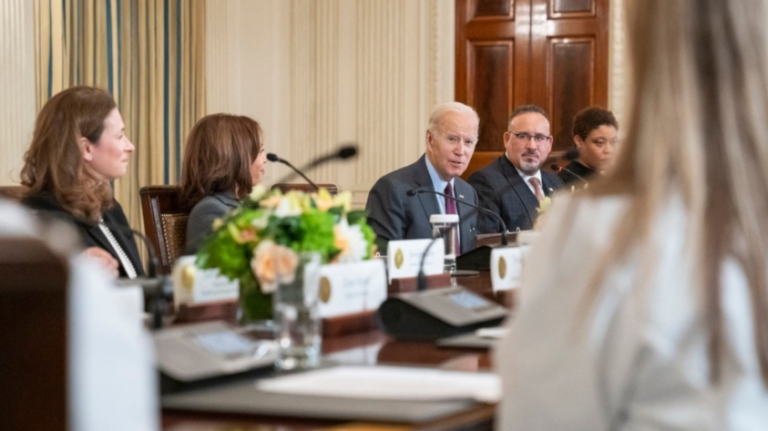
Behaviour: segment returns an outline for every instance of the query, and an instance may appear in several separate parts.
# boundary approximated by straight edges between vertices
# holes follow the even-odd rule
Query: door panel
[[[549,113],[554,139],[553,151],[566,150],[571,144],[570,134],[572,119],[576,112],[590,105],[607,106],[608,88],[608,56],[609,0],[456,0],[456,99],[474,107],[480,116],[480,138],[476,152],[464,178],[503,152],[503,134],[506,129],[506,119],[515,107],[528,103],[540,105]]]
[[[472,67],[470,75],[470,90],[469,105],[476,109],[481,119],[480,137],[475,151],[494,151],[494,143],[498,143],[506,130],[508,107],[513,96],[514,68],[513,70],[514,42],[479,42],[471,44],[469,51]]]
[[[585,107],[593,105],[594,88],[594,79],[592,73],[594,69],[594,39],[550,38],[549,45],[547,63],[552,82],[548,87],[549,111],[554,139],[553,150],[558,151],[567,149],[572,145],[571,124],[576,113]]]

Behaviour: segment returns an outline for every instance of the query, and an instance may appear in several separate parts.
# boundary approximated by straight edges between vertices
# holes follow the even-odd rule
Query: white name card
[[[187,303],[202,303],[235,299],[239,298],[239,280],[231,280],[220,274],[218,269],[201,269],[195,266],[195,256],[182,256],[176,260],[172,273],[175,307]]]
[[[320,269],[318,300],[320,317],[325,318],[377,309],[387,296],[387,286],[384,262],[378,259],[354,263],[348,263],[324,265]]]
[[[421,264],[422,257],[428,246],[430,248],[424,260],[424,274],[429,275],[442,274],[444,267],[444,259],[445,255],[444,244],[442,241],[434,241],[431,239],[421,239],[419,240],[403,240],[391,241],[388,243],[387,256],[387,268],[390,282],[394,279],[413,277],[418,275]]]
[[[529,247],[497,247],[492,250],[491,257],[491,276],[493,291],[508,290],[516,288],[520,286],[523,261],[528,251]]]

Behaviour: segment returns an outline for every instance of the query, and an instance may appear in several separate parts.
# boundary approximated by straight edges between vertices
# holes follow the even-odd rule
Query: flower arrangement
[[[267,192],[263,186],[257,186],[239,206],[214,223],[214,230],[199,248],[196,259],[197,266],[204,269],[218,268],[221,274],[240,283],[241,308],[244,320],[252,320],[270,318],[272,313],[271,293],[275,291],[278,284],[288,284],[294,281],[300,260],[300,254],[304,252],[318,252],[322,263],[359,261],[371,258],[375,251],[375,234],[367,224],[365,211],[351,211],[351,195],[347,192],[332,196],[325,188],[311,194],[294,191],[283,194],[279,191]]]

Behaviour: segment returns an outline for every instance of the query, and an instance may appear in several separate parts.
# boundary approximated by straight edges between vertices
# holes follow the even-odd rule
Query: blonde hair
[[[768,213],[768,64],[768,18],[765,0],[630,0],[628,12],[633,85],[630,93],[634,108],[628,119],[628,131],[613,170],[601,181],[591,185],[588,193],[595,196],[623,194],[633,197],[614,235],[612,247],[601,256],[588,301],[593,301],[609,267],[624,259],[632,246],[649,246],[652,227],[661,222],[655,218],[666,203],[671,189],[680,190],[686,206],[688,250],[695,252],[694,276],[704,292],[712,381],[719,381],[725,333],[722,314],[720,273],[725,255],[735,256],[743,266],[748,282],[753,314],[756,349],[764,383],[768,386],[768,310],[765,263],[768,259],[768,227],[761,217]]]

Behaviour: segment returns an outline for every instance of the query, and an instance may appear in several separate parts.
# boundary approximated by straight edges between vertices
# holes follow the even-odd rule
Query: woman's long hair
[[[78,86],[60,92],[48,101],[41,110],[36,120],[32,142],[24,157],[25,164],[21,172],[22,184],[29,188],[29,195],[45,192],[51,193],[63,208],[78,218],[90,223],[95,223],[101,218],[103,211],[113,206],[112,192],[108,183],[97,181],[84,167],[80,139],[85,138],[94,144],[99,141],[104,130],[106,117],[116,108],[115,100],[105,91],[91,87]]]
[[[250,117],[225,114],[213,114],[204,117],[195,124],[187,140],[182,171],[182,199],[191,208],[204,197],[217,193],[233,192],[237,199],[242,199],[250,193],[253,187],[250,170],[262,147],[260,125]]]
[[[687,250],[695,253],[693,281],[703,288],[711,365],[711,376],[714,382],[719,381],[725,336],[721,298],[720,272],[726,255],[734,256],[743,267],[748,281],[753,317],[756,349],[764,383],[768,386],[768,311],[766,265],[768,258],[768,228],[764,218],[768,211],[768,28],[768,9],[765,0],[634,0],[629,3],[628,17],[633,88],[630,93],[634,108],[629,117],[628,132],[613,168],[606,178],[587,191],[594,196],[625,194],[633,197],[613,237],[612,247],[601,256],[588,302],[593,300],[609,268],[624,258],[633,246],[650,246],[653,227],[663,226],[656,216],[668,201],[671,189],[681,191],[687,210]]]

